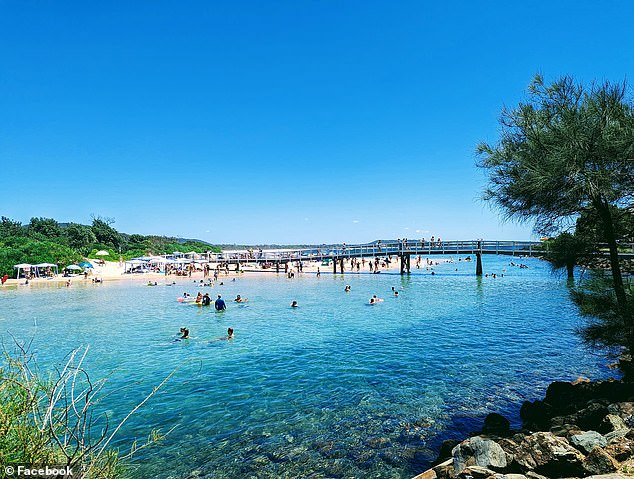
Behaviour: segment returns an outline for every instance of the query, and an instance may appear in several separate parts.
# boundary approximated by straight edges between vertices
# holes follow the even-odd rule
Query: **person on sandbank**
[[[222,311],[226,310],[226,305],[224,301],[221,297],[221,295],[218,295],[218,297],[214,305],[216,310],[218,311]]]

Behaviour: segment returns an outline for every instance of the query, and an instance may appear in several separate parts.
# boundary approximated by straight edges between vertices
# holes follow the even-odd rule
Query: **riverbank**
[[[495,412],[486,417],[482,430],[464,441],[447,440],[443,443],[435,466],[414,478],[419,479],[491,478],[504,479],[527,479],[584,477],[616,479],[634,476],[634,384],[615,380],[591,382],[586,380],[580,380],[573,382],[554,382],[549,386],[544,400],[523,403],[520,414],[523,423],[521,430],[512,430],[507,419]]]

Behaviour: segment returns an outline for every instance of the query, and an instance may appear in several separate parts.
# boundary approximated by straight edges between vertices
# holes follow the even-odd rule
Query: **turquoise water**
[[[125,449],[133,437],[144,439],[152,428],[175,429],[160,446],[138,452],[133,478],[249,478],[343,477],[410,478],[428,465],[439,439],[477,429],[487,412],[500,411],[517,424],[521,401],[541,397],[550,380],[608,376],[603,359],[584,349],[572,331],[582,322],[568,299],[565,279],[551,274],[548,265],[536,259],[522,259],[528,270],[509,266],[509,257],[485,256],[485,272],[505,273],[503,277],[475,278],[475,264],[460,262],[435,266],[435,276],[423,268],[403,277],[397,274],[306,274],[288,280],[284,275],[244,276],[216,287],[201,289],[227,298],[227,312],[178,303],[175,297],[198,291],[192,282],[183,279],[175,286],[148,287],[142,282],[114,282],[104,285],[74,285],[70,288],[30,287],[0,290],[0,333],[5,344],[10,344],[9,332],[21,340],[33,339],[32,349],[42,365],[58,364],[73,347],[90,346],[85,365],[93,378],[108,376],[106,391],[111,394],[98,406],[114,422],[121,419],[173,370],[175,375],[123,426],[115,446]],[[172,342],[182,325],[190,328],[192,340]],[[244,306],[230,302],[237,293],[250,299]],[[374,307],[366,304],[373,293],[385,300]],[[228,327],[235,328],[235,340],[222,341]],[[291,300],[298,300],[300,308],[289,308]],[[398,299],[392,295],[392,286],[400,292]]]

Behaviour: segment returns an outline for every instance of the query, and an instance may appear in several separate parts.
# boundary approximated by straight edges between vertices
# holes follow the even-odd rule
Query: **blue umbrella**
[[[86,268],[93,268],[93,265],[91,263],[87,262],[81,262],[83,263],[79,263],[79,266]]]

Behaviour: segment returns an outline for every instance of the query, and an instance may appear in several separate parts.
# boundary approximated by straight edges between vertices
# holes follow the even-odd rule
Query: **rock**
[[[430,469],[414,477],[413,479],[437,479],[437,475],[435,471],[432,469]]]
[[[549,479],[546,477],[536,473],[533,471],[529,471],[526,473],[526,477],[529,479]]]
[[[614,474],[596,475],[588,476],[584,479],[632,479],[632,476],[630,476],[618,473],[612,473]]]
[[[436,463],[442,462],[452,457],[452,450],[461,442],[453,439],[443,440],[440,449]]]
[[[496,474],[495,477],[497,479],[526,479],[526,476],[522,474],[514,474],[511,473],[507,474]]]
[[[509,434],[510,430],[510,423],[508,419],[501,415],[496,413],[490,413],[485,417],[482,433],[487,434],[491,434],[499,436],[505,436]]]
[[[573,415],[576,419],[576,421],[570,421],[579,425],[584,430],[598,430],[604,418],[608,413],[607,407],[605,405],[595,402]]]
[[[619,415],[624,421],[629,418],[634,416],[634,402],[619,402],[617,403],[613,403],[608,406],[608,410],[610,414]],[[630,425],[630,427],[634,427],[634,425]]]
[[[469,466],[479,466],[489,468],[505,468],[507,465],[507,459],[504,450],[494,441],[477,436],[475,436],[464,441],[455,447],[452,452],[453,458],[453,463],[456,473],[459,473]]]
[[[590,453],[595,447],[603,447],[607,446],[607,441],[604,436],[599,433],[595,431],[588,431],[580,434],[572,435],[569,440],[570,443],[582,452],[586,454]]]
[[[584,471],[582,465],[584,457],[578,450],[574,448],[563,438],[555,436],[551,433],[543,432],[537,432],[527,437],[519,446],[519,452],[514,455],[515,462],[524,470],[533,470],[548,477],[567,477],[578,476]]]
[[[463,478],[467,479],[471,477],[471,478],[476,479],[485,479],[489,477],[494,477],[495,472],[491,470],[484,467],[478,466],[470,466],[463,470],[458,476],[459,478]]]
[[[630,432],[630,430],[626,428],[627,429],[621,429],[605,434],[605,437],[609,445],[610,444],[619,440],[619,439],[627,436]]]
[[[629,440],[625,438],[618,438],[617,440],[603,448],[605,452],[615,459],[620,462],[624,461],[631,457],[634,457],[634,443]]]
[[[604,434],[616,431],[622,429],[628,429],[627,425],[619,415],[609,414],[604,417],[599,426],[599,431]]]
[[[520,408],[520,416],[526,429],[533,430],[541,430],[549,428],[549,421],[552,416],[552,407],[539,400],[533,402],[525,401]]]
[[[436,474],[438,479],[456,479],[457,475],[455,470],[453,466],[453,459],[450,459],[434,467],[433,470]]]
[[[583,432],[577,425],[573,424],[562,424],[561,426],[551,427],[550,432],[557,436],[564,437],[568,439],[573,435],[581,434]]]
[[[611,473],[617,471],[618,467],[618,463],[600,447],[595,447],[588,455],[583,462],[584,469],[590,474],[598,475]]]

